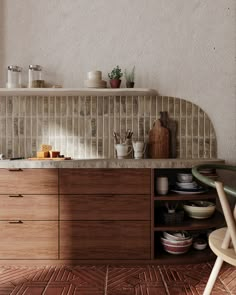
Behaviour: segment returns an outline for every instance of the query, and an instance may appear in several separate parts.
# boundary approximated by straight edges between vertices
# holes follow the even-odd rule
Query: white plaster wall
[[[136,65],[136,86],[154,88],[158,90],[160,94],[184,98],[196,103],[208,113],[214,124],[218,140],[218,157],[226,159],[227,163],[236,164],[236,102],[235,83],[236,79],[235,50],[236,0],[121,0],[117,1],[111,0],[0,0],[0,80],[1,86],[5,85],[6,68],[8,64],[16,64],[24,67],[25,82],[26,82],[28,65],[37,63],[43,66],[45,70],[45,79],[56,84],[62,83],[64,87],[82,87],[88,71],[92,69],[102,69],[105,78],[111,69],[118,64],[124,69]]]

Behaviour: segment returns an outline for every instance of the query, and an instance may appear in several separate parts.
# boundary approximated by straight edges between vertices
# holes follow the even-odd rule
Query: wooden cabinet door
[[[54,221],[22,221],[22,223],[10,223],[7,221],[0,221],[0,259],[58,259],[58,222]]]
[[[150,259],[150,221],[60,221],[60,259],[114,259],[112,260],[121,259]]]
[[[58,169],[0,169],[0,194],[58,194]]]
[[[150,220],[150,195],[60,195],[60,219],[63,220]]]
[[[9,195],[0,195],[0,220],[23,220],[21,219],[28,220],[58,220],[58,195],[15,195],[11,194]]]
[[[151,188],[151,169],[59,169],[59,181],[60,185],[59,190],[60,194],[150,194]]]

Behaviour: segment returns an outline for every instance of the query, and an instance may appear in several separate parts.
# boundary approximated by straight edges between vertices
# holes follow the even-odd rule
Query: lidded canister
[[[29,65],[28,80],[28,87],[31,88],[40,88],[44,87],[44,80],[42,80],[42,67],[39,65]]]
[[[18,66],[14,65],[9,65],[8,68],[7,78],[7,82],[6,87],[9,88],[20,88],[22,87],[21,80],[22,68]]]

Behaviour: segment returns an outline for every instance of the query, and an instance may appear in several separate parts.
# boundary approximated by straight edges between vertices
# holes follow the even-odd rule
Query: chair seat
[[[234,248],[222,249],[221,246],[227,230],[227,228],[221,228],[212,232],[209,236],[209,245],[212,251],[219,257],[220,257],[226,262],[232,265],[236,266],[236,254],[234,250]]]

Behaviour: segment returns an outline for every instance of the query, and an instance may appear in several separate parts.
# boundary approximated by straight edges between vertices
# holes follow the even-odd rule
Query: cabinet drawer
[[[0,220],[23,220],[21,219],[28,220],[58,220],[58,195],[15,195],[0,195]]]
[[[59,173],[60,193],[63,194],[150,194],[150,179],[151,169],[60,169]]]
[[[56,169],[0,169],[0,194],[58,194],[58,170]]]
[[[60,195],[60,219],[63,220],[150,220],[150,195],[84,195]]]
[[[150,259],[150,221],[72,221],[60,221],[60,259]]]
[[[0,221],[0,259],[58,259],[58,222],[54,221],[23,221],[23,223],[9,223],[9,221]]]

